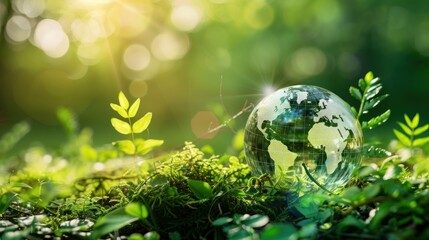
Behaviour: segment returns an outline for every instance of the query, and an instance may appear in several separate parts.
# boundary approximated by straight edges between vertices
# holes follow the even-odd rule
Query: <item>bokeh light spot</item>
[[[101,36],[103,32],[102,26],[100,26],[99,22],[94,19],[91,19],[87,21],[83,21],[78,19],[78,20],[73,21],[71,28],[73,35],[77,40],[83,43],[91,43],[96,42],[100,35]]]
[[[172,60],[176,60],[182,58],[187,52],[189,48],[189,40],[186,35],[180,34],[166,33],[162,33],[155,37],[156,38],[152,41],[151,48],[152,52],[157,59],[165,61]]]
[[[360,67],[360,63],[358,58],[352,54],[351,53],[343,52],[345,53],[341,53],[338,58],[338,67],[342,72],[347,73],[352,73],[358,71]]]
[[[129,91],[132,96],[136,98],[140,98],[145,96],[147,94],[148,90],[148,86],[146,82],[147,81],[141,80],[139,81],[135,80],[137,81],[132,81],[129,86]]]
[[[214,113],[209,111],[200,111],[192,118],[191,122],[192,132],[199,138],[206,139],[210,139],[214,137],[218,132],[219,131],[213,131],[216,127],[220,125],[220,123],[218,119]]]
[[[36,45],[41,49],[49,56],[53,58],[58,58],[64,56],[67,52],[69,48],[69,41],[68,37],[63,30],[62,26],[56,21],[51,19],[45,19],[40,21],[37,26],[34,35],[34,41]]]
[[[43,0],[13,0],[13,5],[17,11],[31,18],[35,18],[41,15],[43,12],[45,8],[45,1]]]
[[[151,58],[151,56],[149,50],[144,46],[140,44],[131,44],[125,51],[123,55],[123,60],[125,64],[129,69],[138,71],[147,68],[150,62]]]
[[[130,7],[129,5],[125,4],[119,4],[112,8],[108,14],[109,18],[114,19],[114,23],[117,27],[116,32],[122,37],[127,38],[131,38],[137,36],[141,33],[147,28],[150,21],[151,13],[151,4],[145,4],[142,0],[141,6]]]
[[[101,56],[101,48],[98,44],[92,43],[89,44],[80,44],[77,50],[78,57],[81,62],[86,65],[95,65],[99,63]]]
[[[201,20],[203,15],[200,10],[193,6],[187,5],[183,5],[174,8],[171,14],[171,20],[174,26],[178,29],[184,31],[191,31],[195,29],[197,27]]]
[[[244,18],[250,27],[257,29],[263,29],[269,26],[272,22],[274,18],[274,12],[271,6],[266,3],[265,1],[261,0],[257,1],[249,1],[248,4],[245,9],[244,14]]]
[[[304,47],[306,48],[301,48],[296,51],[293,55],[291,61],[292,67],[295,72],[302,77],[311,76],[316,75],[322,73],[325,69],[327,64],[327,60],[325,54],[319,49],[315,47]]]
[[[7,35],[12,41],[17,42],[22,42],[27,40],[30,36],[32,27],[30,22],[26,17],[17,15],[10,18],[6,25],[6,31]]]
[[[417,29],[415,37],[415,47],[418,52],[422,55],[428,57],[429,57],[429,22],[422,22]]]

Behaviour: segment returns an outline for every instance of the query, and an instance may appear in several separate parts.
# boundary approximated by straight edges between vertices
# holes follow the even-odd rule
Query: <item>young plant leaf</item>
[[[374,98],[367,102],[365,102],[363,110],[364,110],[363,113],[366,113],[371,109],[375,107],[383,100],[389,96],[388,94],[384,94],[384,95]]]
[[[138,98],[131,106],[128,112],[129,117],[131,118],[135,117],[136,114],[139,108],[140,104],[140,98]]]
[[[429,142],[429,137],[427,137],[423,138],[415,139],[413,142],[413,146],[418,147],[418,146],[422,146]]]
[[[362,126],[364,128],[373,129],[373,128],[382,124],[387,121],[390,116],[391,111],[389,110],[388,110],[382,114],[381,115],[371,119],[366,124],[362,124],[366,127]]]
[[[376,84],[372,86],[367,90],[366,99],[369,100],[376,96],[380,91],[381,91],[382,87],[381,83],[377,83],[379,84]]]
[[[358,83],[359,86],[362,92],[365,91],[365,90],[367,86],[367,84],[365,80],[364,79],[360,79]]]
[[[188,179],[187,182],[191,190],[199,200],[205,199],[209,199],[213,197],[213,193],[211,188],[209,184],[207,182],[196,180]]]
[[[420,121],[419,114],[418,112],[414,117],[411,124],[411,126],[414,130],[419,124],[419,119]]]
[[[151,121],[152,115],[152,114],[153,113],[149,112],[144,115],[144,116],[134,123],[132,129],[133,133],[140,133],[147,129]]]
[[[142,220],[147,218],[148,214],[148,211],[145,205],[141,203],[137,202],[132,202],[134,203],[129,203],[125,208],[125,212],[134,217],[136,217]]]
[[[7,192],[2,195],[1,194],[0,201],[0,215],[4,213],[9,206],[17,195],[16,193],[8,192]]]
[[[351,95],[351,96],[360,101],[362,99],[362,95],[360,91],[358,91],[360,90],[354,87],[351,87],[350,86],[349,91]]]
[[[116,129],[115,130],[122,134],[126,135],[131,133],[131,127],[129,123],[123,121],[116,118],[112,118],[111,121],[112,126]]]
[[[369,71],[365,76],[364,78],[366,83],[367,83],[369,84],[371,80],[375,79],[374,78],[374,76],[372,72],[373,71]]]
[[[392,153],[382,148],[377,147],[373,146],[364,146],[364,151],[365,156],[370,157],[379,158],[383,158],[388,157],[392,155]]]
[[[413,134],[412,130],[410,128],[404,124],[400,122],[398,122],[398,124],[406,134],[411,135]]]
[[[260,235],[262,240],[272,240],[291,239],[298,239],[298,231],[296,227],[291,224],[285,223],[278,223],[274,224],[271,224],[264,229]]]
[[[414,131],[414,136],[420,135],[421,134],[425,132],[429,129],[429,124],[427,124],[423,126],[418,128]]]
[[[257,214],[251,216],[242,222],[247,226],[249,226],[253,228],[259,228],[265,226],[267,223],[268,225],[269,220],[268,216]]]
[[[127,154],[131,155],[136,153],[136,147],[132,141],[128,140],[124,140],[120,141],[117,141],[113,143],[113,145],[117,146],[120,150]]]
[[[410,137],[409,139],[406,135],[399,131],[395,129],[393,129],[394,133],[400,142],[406,146],[409,147],[411,146],[411,142]]]
[[[113,110],[117,112],[120,116],[124,118],[128,118],[129,117],[126,110],[120,106],[116,104],[112,103],[110,105]]]
[[[123,109],[128,110],[129,106],[129,102],[128,100],[122,91],[119,94],[119,101],[120,105]]]
[[[136,149],[136,153],[143,154],[145,154],[150,151],[154,148],[162,145],[164,142],[163,140],[159,140],[151,139],[146,140],[140,139],[136,139],[135,141]]]
[[[228,217],[221,217],[217,219],[211,224],[214,226],[222,226],[232,222],[233,220],[232,218]]]
[[[407,114],[404,114],[404,117],[408,126],[411,127],[412,127],[413,123],[412,125],[412,122]]]
[[[99,218],[96,223],[90,238],[93,239],[98,239],[103,236],[113,231],[117,230],[138,220],[139,219],[126,213],[125,209],[126,208],[122,207],[117,209],[116,209]]]

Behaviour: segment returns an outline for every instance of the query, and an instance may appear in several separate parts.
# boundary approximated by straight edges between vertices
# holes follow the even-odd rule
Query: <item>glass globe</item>
[[[346,184],[349,180],[354,169],[360,165],[361,159],[362,131],[359,123],[355,117],[348,104],[335,94],[325,89],[319,87],[306,85],[297,85],[281,89],[264,98],[254,109],[250,115],[245,128],[244,146],[246,159],[255,175],[269,174],[283,187],[300,195],[320,189],[319,185],[328,190],[333,191]]]

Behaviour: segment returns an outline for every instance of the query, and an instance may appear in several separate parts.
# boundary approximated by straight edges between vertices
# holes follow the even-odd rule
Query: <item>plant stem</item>
[[[137,159],[137,147],[135,143],[135,139],[132,122],[130,117],[128,117],[128,121],[130,125],[131,131],[131,140],[134,146],[135,150],[134,149],[134,154],[133,154],[135,159]]]
[[[369,88],[369,86],[366,86],[366,87],[362,95],[362,97],[358,113],[356,118],[358,122],[360,122],[360,118],[362,115],[364,106],[366,99],[366,95]]]

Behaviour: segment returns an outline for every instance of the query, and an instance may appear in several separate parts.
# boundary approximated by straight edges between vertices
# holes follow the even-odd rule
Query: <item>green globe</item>
[[[244,148],[246,159],[255,175],[270,174],[282,187],[301,195],[323,188],[334,191],[348,182],[355,168],[359,166],[361,162],[362,131],[359,123],[347,103],[333,93],[320,87],[305,85],[297,85],[281,89],[264,98],[254,109],[250,115],[245,128]]]

